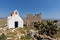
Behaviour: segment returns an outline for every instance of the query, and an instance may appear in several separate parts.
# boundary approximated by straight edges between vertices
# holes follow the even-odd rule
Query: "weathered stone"
[[[33,38],[36,33],[36,31],[32,30],[30,30],[29,33],[32,38]]]
[[[27,16],[28,17],[24,18],[24,24],[26,24],[28,28],[29,27],[33,27],[35,21],[36,22],[41,22],[41,14],[37,14],[33,15],[31,14],[27,14]]]

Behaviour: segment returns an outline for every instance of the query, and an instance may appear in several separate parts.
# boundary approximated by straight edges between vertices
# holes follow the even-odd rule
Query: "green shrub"
[[[1,36],[0,34],[0,40],[6,40],[7,36],[6,38],[6,35],[2,34]]]
[[[30,36],[28,35],[24,35],[26,36],[22,36],[21,39],[24,40],[29,40],[30,38]]]

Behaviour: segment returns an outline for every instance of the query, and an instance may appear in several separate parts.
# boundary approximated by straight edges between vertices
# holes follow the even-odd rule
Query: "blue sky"
[[[5,17],[9,17],[7,16],[16,9],[19,11],[21,17],[25,17],[26,15],[26,14],[30,13],[31,14],[36,14],[41,12],[42,16],[42,18],[49,19],[60,19],[60,0],[0,0],[0,17],[7,18]]]

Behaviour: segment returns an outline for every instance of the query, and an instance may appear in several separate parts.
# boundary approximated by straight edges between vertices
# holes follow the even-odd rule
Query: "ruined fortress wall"
[[[24,24],[28,25],[26,26],[28,27],[32,27],[34,24],[34,22],[41,22],[41,14],[37,14],[33,15],[31,14],[27,14],[27,16],[24,21]]]

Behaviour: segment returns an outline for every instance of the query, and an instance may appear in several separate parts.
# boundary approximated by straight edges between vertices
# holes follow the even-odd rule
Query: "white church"
[[[9,28],[13,28],[22,27],[23,29],[23,19],[19,16],[19,12],[16,10],[10,14],[7,20],[7,27]]]

